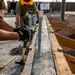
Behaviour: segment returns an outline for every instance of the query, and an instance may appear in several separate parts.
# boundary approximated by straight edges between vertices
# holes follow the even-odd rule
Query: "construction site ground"
[[[48,34],[46,22],[46,18],[47,17],[43,16],[42,29],[42,33],[41,38],[42,36],[41,43],[41,49],[40,58],[38,58],[38,37],[36,41],[36,46],[35,50],[36,48],[35,52],[32,65],[33,65],[31,70],[31,74],[27,74],[30,75],[56,75],[55,67],[53,59],[52,51],[50,50],[52,50],[51,43],[49,39]],[[22,54],[21,50],[22,52],[23,41],[14,40],[16,41],[12,40],[8,40],[6,41],[0,41],[0,66],[4,64],[14,57],[16,56],[16,58],[8,64],[1,70],[0,71],[0,75],[21,75],[21,74],[23,71],[25,65],[23,65],[15,64],[15,61],[20,61],[21,57],[21,52]],[[14,16],[10,17],[7,17],[6,15],[5,20],[5,21],[11,25],[13,25],[14,28],[15,26],[15,18]],[[30,69],[29,70],[30,72]]]
[[[56,64],[55,66],[54,59],[54,57],[52,53],[52,50],[56,50],[54,52],[55,52],[55,56],[57,57],[55,60],[57,60],[58,65],[59,63],[58,68],[59,68],[61,72],[60,73],[62,74],[58,74],[59,75],[71,75],[73,74],[68,74],[69,68],[68,70],[66,66],[66,68],[63,67],[67,64],[63,65],[63,64],[65,61],[64,62],[62,58],[58,58],[61,57],[59,56],[61,53],[57,51],[56,51],[58,45],[55,46],[55,48],[51,48],[54,46],[52,46],[52,42],[51,42],[52,40],[55,45],[55,41],[56,39],[54,35],[53,37],[54,33],[55,32],[56,32],[70,38],[73,38],[74,40],[74,33],[66,32],[59,29],[60,30],[55,30],[55,29],[48,31],[48,28],[51,27],[54,25],[55,25],[59,26],[58,25],[75,29],[75,13],[73,12],[66,12],[65,15],[64,19],[65,19],[62,23],[61,18],[61,13],[59,12],[48,12],[50,13],[45,13],[45,15],[43,15],[42,28],[42,33],[41,38],[42,36],[41,43],[41,49],[40,58],[38,58],[38,35],[36,41],[36,46],[32,65],[31,74],[27,74],[30,75],[57,75]],[[20,60],[21,58],[21,53],[23,52],[21,52],[23,44],[23,41],[17,41],[19,40],[12,41],[14,40],[2,41],[1,39],[0,44],[0,65],[4,64],[5,63],[11,59],[16,56],[16,57],[13,61],[6,65],[4,69],[0,70],[0,75],[21,75],[22,71],[23,73],[24,65],[20,65],[16,64],[15,63],[16,60]],[[15,16],[11,16],[11,17],[6,16],[4,19],[6,21],[11,25],[14,27],[15,27]],[[64,46],[60,44],[63,49],[64,52],[73,56],[75,55],[75,53],[74,55],[75,51],[72,49]],[[46,17],[47,16],[50,23],[50,26],[48,27],[47,26],[48,23]],[[59,59],[61,59],[61,63],[60,61]],[[69,36],[73,35],[72,36],[72,37]],[[29,66],[31,66],[30,63]],[[65,73],[62,73],[63,71]],[[56,44],[58,44],[57,42]],[[27,65],[28,67],[28,64]],[[63,68],[60,68],[61,67]]]
[[[52,26],[56,33],[57,32],[59,34],[63,35],[74,40],[75,38],[75,32],[71,32],[67,31],[69,32],[65,31],[64,27],[65,28],[66,26],[66,28],[70,28],[75,29],[75,12],[71,11],[73,12],[69,11],[67,12],[65,12],[64,17],[64,21],[61,21],[61,12],[52,12],[46,13],[47,18],[48,16],[49,22],[50,22]],[[68,47],[61,45],[63,49],[64,52],[70,55],[75,56],[75,50],[72,49]],[[55,31],[54,26],[60,27],[62,28],[60,28],[56,30]],[[64,30],[60,29],[63,28]],[[64,41],[64,43],[65,43],[65,42]]]
[[[75,38],[75,12],[72,12],[68,11],[70,12],[65,12],[64,17],[64,21],[61,21],[61,12],[50,12],[45,14],[47,15],[49,22],[50,22],[55,33],[60,45],[61,46],[63,50],[62,51],[64,54],[65,58],[72,73],[72,75],[75,75],[75,66],[74,61],[75,63],[74,59],[75,61],[75,47],[74,49],[75,45],[75,42],[74,44]]]

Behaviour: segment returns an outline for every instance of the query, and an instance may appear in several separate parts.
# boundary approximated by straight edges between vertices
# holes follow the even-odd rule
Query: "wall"
[[[61,2],[49,2],[50,4],[49,3],[50,7],[49,9],[51,10],[48,10],[53,12],[54,11],[59,11],[60,13],[61,9]],[[66,9],[65,7],[66,11],[75,11],[75,2],[66,2]],[[16,4],[12,2],[8,2],[8,6],[7,4],[8,8],[8,12],[9,14],[10,10],[14,8],[15,9]],[[38,6],[39,10],[41,9],[39,8],[40,6],[41,1]],[[36,1],[36,3],[37,3],[37,2]],[[13,6],[13,4],[14,4],[14,5]]]
[[[52,11],[61,11],[61,2],[50,2],[50,8],[52,8]],[[66,8],[65,6],[66,11],[75,11],[75,2],[66,2]]]

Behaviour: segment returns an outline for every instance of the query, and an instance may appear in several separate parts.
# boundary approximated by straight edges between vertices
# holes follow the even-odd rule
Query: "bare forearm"
[[[0,29],[0,40],[19,40],[19,34],[16,32],[11,32],[5,31]]]
[[[18,14],[16,14],[16,19],[18,27],[20,27],[20,15]]]
[[[36,10],[36,15],[38,19],[39,17],[39,12],[40,11]]]
[[[4,10],[1,10],[2,17],[4,20]]]
[[[13,27],[3,20],[0,20],[0,29],[2,29],[8,31],[13,31],[14,29],[14,27]]]

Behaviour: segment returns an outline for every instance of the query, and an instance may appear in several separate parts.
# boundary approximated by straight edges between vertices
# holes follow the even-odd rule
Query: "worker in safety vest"
[[[28,15],[29,17],[28,11],[29,9],[33,9],[34,10],[38,20],[39,16],[39,12],[37,8],[35,2],[34,4],[33,0],[19,0],[19,1],[16,6],[16,21],[17,25],[16,23],[17,27],[20,27],[22,25],[26,25],[24,24],[28,25]]]

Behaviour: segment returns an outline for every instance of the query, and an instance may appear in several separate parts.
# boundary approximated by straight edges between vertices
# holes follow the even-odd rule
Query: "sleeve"
[[[16,13],[20,14],[21,12],[21,7],[19,1],[16,5]]]
[[[4,0],[2,0],[0,3],[0,10],[5,9],[6,9],[6,6]]]
[[[35,3],[32,3],[34,4],[30,7],[35,11],[37,10],[37,7]]]

